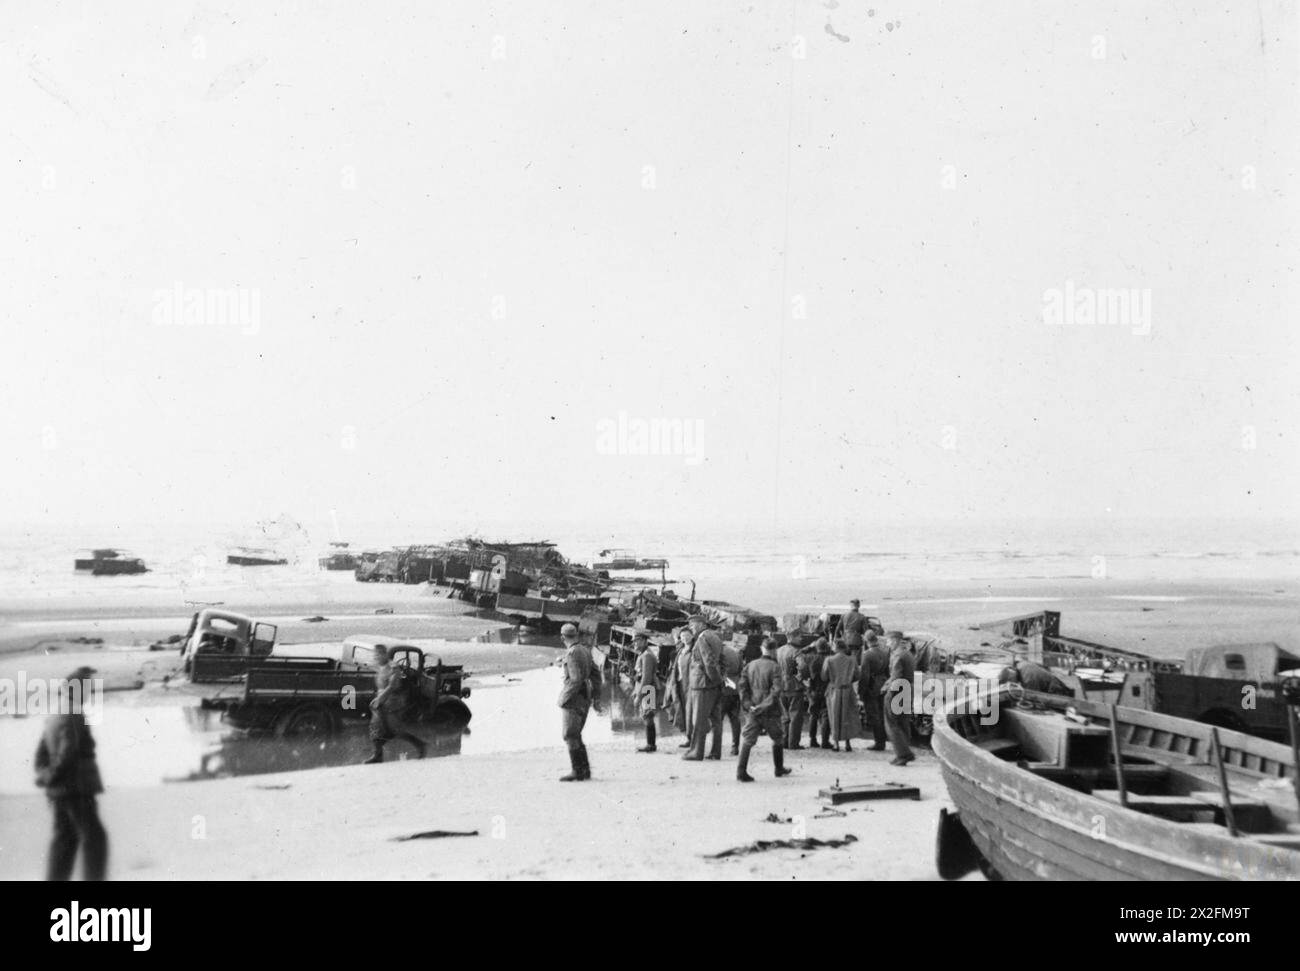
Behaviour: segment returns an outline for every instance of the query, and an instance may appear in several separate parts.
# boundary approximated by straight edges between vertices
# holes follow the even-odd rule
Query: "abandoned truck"
[[[233,680],[243,675],[251,664],[272,654],[278,630],[275,625],[259,622],[245,615],[207,607],[193,615],[188,632],[181,643],[182,666],[191,682],[198,683]]]
[[[366,722],[372,716],[369,706],[375,695],[374,650],[383,638],[356,637],[345,640],[340,658],[320,656],[273,656],[264,658],[246,671],[241,689],[203,699],[202,708],[222,711],[227,722],[240,729],[272,731],[280,737],[333,735],[350,722]],[[390,656],[401,680],[397,690],[405,695],[407,721],[445,727],[464,726],[472,716],[464,700],[472,691],[463,684],[465,676],[463,665],[443,665],[440,658],[430,664],[423,649],[409,644],[389,643]]]
[[[1153,670],[1128,672],[1121,687],[1119,704],[1189,719],[1274,740],[1288,738],[1288,710],[1282,687],[1285,677],[1300,674],[1300,658],[1271,642],[1263,643],[1224,645],[1190,649],[1181,671]]]

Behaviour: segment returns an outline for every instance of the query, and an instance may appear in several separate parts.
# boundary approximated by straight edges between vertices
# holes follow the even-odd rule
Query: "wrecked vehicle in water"
[[[376,645],[388,644],[392,664],[403,678],[400,690],[406,698],[405,718],[411,722],[442,726],[464,726],[472,716],[464,700],[472,691],[463,685],[466,674],[462,665],[444,665],[438,657],[431,664],[422,648],[401,642],[391,643],[380,637],[356,637],[345,640],[339,657],[317,656],[271,656],[248,668],[240,691],[203,698],[203,708],[222,711],[226,721],[237,728],[270,731],[281,737],[332,735],[351,722],[366,723],[371,717],[370,703],[376,695],[374,655]]]

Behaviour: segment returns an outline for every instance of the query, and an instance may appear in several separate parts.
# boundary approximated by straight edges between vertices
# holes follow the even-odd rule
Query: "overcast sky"
[[[952,3],[857,0],[619,3],[63,3],[11,1],[0,7],[0,180],[6,229],[0,240],[2,518],[9,521],[249,521],[273,515],[382,519],[616,523],[624,519],[771,524],[956,516],[1296,516],[1297,476],[1297,17],[1294,3]],[[676,455],[638,455],[637,422],[684,421]],[[1104,324],[1085,322],[1088,295],[1121,288],[1138,296]],[[1078,312],[1053,327],[1044,312],[1066,297]]]

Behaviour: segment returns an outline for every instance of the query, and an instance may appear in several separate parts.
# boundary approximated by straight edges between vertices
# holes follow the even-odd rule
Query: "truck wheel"
[[[326,707],[315,703],[301,705],[283,714],[277,721],[275,729],[277,737],[285,738],[294,737],[322,737],[332,735],[336,728],[334,716]]]
[[[470,709],[461,699],[449,698],[440,701],[432,714],[431,720],[432,724],[462,726],[468,724],[472,716]]]

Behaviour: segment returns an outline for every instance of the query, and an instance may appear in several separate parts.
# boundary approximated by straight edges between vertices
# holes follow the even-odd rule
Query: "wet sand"
[[[626,712],[588,731],[597,781],[575,787],[555,781],[567,767],[552,696],[492,709],[494,719],[510,722],[506,750],[466,749],[452,757],[374,766],[343,766],[170,785],[122,785],[109,776],[101,805],[113,842],[113,878],[329,878],[372,877],[559,878],[933,878],[933,828],[947,797],[935,762],[928,752],[906,770],[888,767],[888,753],[799,751],[788,758],[797,775],[779,782],[771,777],[770,749],[760,742],[751,771],[760,781],[748,787],[734,782],[734,762],[682,764],[670,736],[655,756],[637,755]],[[1270,640],[1296,651],[1300,583],[1290,580],[932,582],[921,584],[774,580],[758,576],[721,579],[699,594],[746,604],[777,614],[841,608],[854,595],[889,628],[939,633],[948,646],[974,646],[997,635],[969,628],[987,621],[1045,609],[1062,611],[1062,633],[1173,658],[1201,644]],[[469,643],[501,625],[421,587],[330,584],[333,600],[284,589],[250,603],[228,599],[227,606],[279,622],[285,644],[337,640],[356,632],[457,641],[444,661],[467,664],[482,680],[552,664],[557,650],[547,644]],[[99,598],[58,606],[38,600],[8,605],[0,635],[0,677],[59,675],[88,657],[112,686],[159,678],[177,654],[137,649],[161,635],[183,632],[190,611],[154,601],[138,606]],[[40,793],[0,795],[0,875],[38,878],[50,821]],[[846,783],[905,780],[922,785],[923,801],[875,803],[822,819],[817,790],[838,780]],[[768,814],[807,817],[807,835],[826,839],[853,833],[860,841],[839,849],[781,850],[714,861],[704,856],[759,839],[788,838],[793,825],[763,822]],[[162,689],[155,682],[143,690],[109,693],[109,705],[154,705]],[[401,836],[434,829],[479,831],[479,836],[395,842]],[[102,647],[58,642],[76,635],[103,637]],[[317,613],[332,619],[316,625],[303,622]]]

